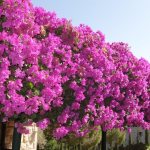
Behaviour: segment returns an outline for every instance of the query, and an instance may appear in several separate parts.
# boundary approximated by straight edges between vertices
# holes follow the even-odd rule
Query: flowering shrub
[[[53,13],[45,11],[43,8],[34,8],[29,0],[1,0],[0,3],[0,113],[3,121],[7,121],[14,120],[19,132],[27,132],[23,126],[35,121],[40,128],[45,129],[49,125],[51,126],[53,135],[56,139],[60,139],[70,134],[74,134],[77,136],[84,136],[97,126],[101,126],[103,130],[109,130],[114,128],[118,128],[122,129],[126,127],[135,126],[140,126],[146,129],[150,129],[150,64],[144,59],[138,59],[131,53],[127,44],[121,43],[106,43],[104,36],[100,31],[94,32],[89,27],[82,24],[77,27],[72,26],[71,22],[65,19],[60,19]]]

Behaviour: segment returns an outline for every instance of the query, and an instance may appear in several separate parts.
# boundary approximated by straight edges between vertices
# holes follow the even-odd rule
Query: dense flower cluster
[[[72,26],[71,22],[65,19],[59,19],[54,13],[48,12],[41,8],[34,8],[29,0],[0,0],[0,113],[3,121],[15,120],[19,132],[27,132],[23,126],[28,123],[32,122],[36,122],[38,127],[45,129],[49,124],[52,128],[52,133],[55,138],[59,139],[71,133],[77,136],[83,136],[97,126],[101,126],[103,130],[107,130],[115,128],[122,128],[134,126],[139,126],[150,130],[150,64],[144,59],[138,59],[131,53],[127,44],[121,43],[114,43],[110,44],[106,42],[103,34],[99,31],[94,33],[89,26],[81,25],[77,27]]]

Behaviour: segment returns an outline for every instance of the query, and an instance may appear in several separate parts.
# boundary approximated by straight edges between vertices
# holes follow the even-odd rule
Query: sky
[[[104,33],[107,42],[123,42],[128,43],[131,48],[132,53],[139,58],[142,57],[146,59],[150,62],[150,0],[32,0],[34,6],[39,6],[44,8],[52,12],[56,12],[57,16],[61,18],[67,18],[68,20],[72,20],[72,24],[76,26],[80,24],[85,24],[91,27],[95,31],[99,30]]]

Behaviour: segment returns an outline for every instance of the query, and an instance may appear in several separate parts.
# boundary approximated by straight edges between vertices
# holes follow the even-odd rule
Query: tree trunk
[[[13,137],[12,148],[14,150],[20,150],[21,140],[21,134],[16,131],[18,130],[14,127]]]
[[[106,150],[106,131],[103,131],[102,129],[102,141],[101,150]]]
[[[1,135],[0,148],[1,150],[5,149],[5,143],[6,129],[6,123],[1,123]]]

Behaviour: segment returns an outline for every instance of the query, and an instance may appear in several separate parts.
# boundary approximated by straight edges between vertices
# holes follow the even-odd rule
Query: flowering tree
[[[104,36],[100,31],[94,32],[89,27],[82,24],[77,27],[72,26],[71,22],[65,19],[60,19],[53,13],[45,11],[43,8],[34,8],[29,0],[1,0],[0,3],[0,113],[3,122],[15,121],[18,132],[27,133],[23,125],[34,122],[42,129],[45,129],[49,124],[51,128],[51,133],[56,139],[60,139],[70,134],[73,134],[78,137],[83,136],[100,126],[104,131],[116,128],[122,129],[133,126],[139,126],[145,129],[150,129],[150,64],[144,59],[138,59],[131,53],[127,44],[121,43],[106,43]]]

